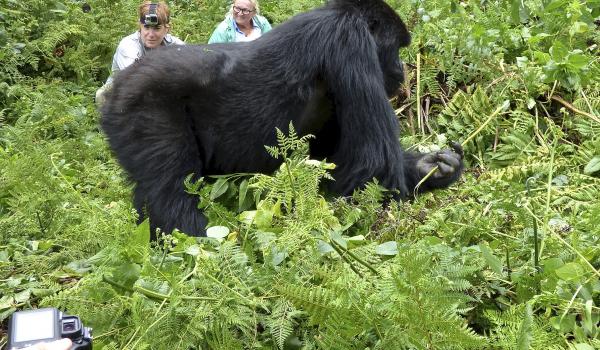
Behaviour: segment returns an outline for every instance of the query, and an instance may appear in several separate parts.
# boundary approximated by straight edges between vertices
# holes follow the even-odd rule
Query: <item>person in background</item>
[[[113,57],[111,73],[106,82],[96,93],[96,102],[99,107],[104,103],[104,94],[111,86],[114,75],[121,71],[152,50],[165,46],[176,45],[184,45],[183,41],[169,33],[170,29],[170,13],[168,5],[164,1],[154,2],[146,0],[140,4],[138,9],[139,29],[121,40]]]
[[[254,40],[270,30],[272,27],[266,18],[259,15],[259,5],[257,0],[235,0],[230,9],[226,15],[225,20],[220,23],[212,34],[208,42],[209,44],[214,43],[241,42]]]

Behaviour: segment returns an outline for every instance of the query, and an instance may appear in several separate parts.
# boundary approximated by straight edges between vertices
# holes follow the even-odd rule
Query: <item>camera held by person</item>
[[[91,328],[84,327],[79,317],[67,315],[55,308],[44,308],[15,312],[10,318],[8,332],[8,345],[7,350],[20,349],[60,349],[58,347],[50,345],[55,344],[67,347],[64,349],[83,350],[92,349],[92,341]],[[70,340],[71,345],[69,348],[69,341],[60,342],[64,337]]]

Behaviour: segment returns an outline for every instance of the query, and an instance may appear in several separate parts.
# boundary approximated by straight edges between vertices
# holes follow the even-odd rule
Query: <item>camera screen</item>
[[[38,310],[31,312],[22,312],[14,314],[13,325],[14,331],[13,336],[14,342],[22,342],[35,340],[54,339],[54,332],[55,328],[54,324],[55,320],[55,315],[54,310],[50,309],[45,310]]]

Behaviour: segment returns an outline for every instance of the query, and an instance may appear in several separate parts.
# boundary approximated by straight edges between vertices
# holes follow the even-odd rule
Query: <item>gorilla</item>
[[[176,228],[185,233],[198,236],[205,235],[206,218],[197,207],[199,199],[186,193],[182,182],[191,173],[199,176],[244,172],[271,173],[281,162],[269,156],[263,145],[276,145],[276,126],[285,132],[291,121],[299,135],[314,134],[310,144],[311,158],[325,159],[337,165],[327,189],[338,195],[348,195],[375,178],[386,188],[396,190],[400,198],[409,197],[421,179],[436,166],[437,171],[419,187],[420,191],[446,187],[458,179],[463,168],[461,147],[430,153],[403,152],[399,142],[399,124],[388,99],[399,88],[404,75],[397,51],[410,43],[410,36],[404,24],[394,10],[382,0],[332,0],[322,7],[296,16],[276,27],[253,42],[169,47],[151,53],[121,72],[117,77],[102,109],[101,125],[118,160],[135,184],[134,205],[142,217],[146,214],[150,218],[152,233],[157,227],[168,233]]]

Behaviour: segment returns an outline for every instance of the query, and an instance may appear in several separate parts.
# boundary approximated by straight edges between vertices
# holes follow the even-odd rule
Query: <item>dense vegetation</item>
[[[164,237],[163,248],[149,245],[146,225],[136,226],[130,199],[131,190],[99,130],[93,94],[107,76],[112,54],[120,38],[135,30],[137,1],[90,0],[86,4],[78,0],[0,0],[0,322],[0,347],[5,346],[7,317],[17,309],[54,305],[81,316],[94,329],[96,349],[296,349],[600,349],[600,0],[522,0],[500,1],[416,0],[388,1],[409,24],[414,43],[399,54],[410,65],[408,82],[394,104],[403,127],[402,142],[425,150],[444,146],[449,139],[464,142],[469,169],[459,185],[405,202],[381,205],[388,194],[375,183],[348,199],[324,198],[317,185],[333,165],[306,159],[306,142],[295,135],[279,135],[280,145],[264,151],[286,160],[273,176],[236,174],[187,184],[210,217],[209,238],[195,239],[177,233]],[[172,0],[174,33],[189,43],[203,43],[225,13],[227,1]],[[296,13],[320,5],[318,0],[283,1],[261,0],[262,13],[276,25]]]

